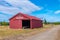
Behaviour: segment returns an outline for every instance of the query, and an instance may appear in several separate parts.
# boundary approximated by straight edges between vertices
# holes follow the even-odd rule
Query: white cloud
[[[60,10],[58,10],[54,12],[56,13],[54,14],[59,14],[60,12]]]
[[[11,15],[9,14],[14,15],[19,12],[28,13],[29,13],[33,12],[37,10],[41,10],[42,8],[43,7],[39,7],[34,4],[28,0],[0,0],[0,12],[3,12],[0,14],[4,13],[7,14]],[[2,20],[7,19],[10,17],[7,18],[6,15],[0,15],[0,19]],[[8,6],[11,5],[13,6]]]
[[[41,10],[41,8],[37,6],[28,0],[4,0],[9,3],[13,6],[19,8],[21,8],[23,12],[28,13],[38,10]]]
[[[39,7],[34,4],[28,0],[0,0],[0,12],[6,13],[9,14],[14,14],[20,12],[26,13],[30,13],[37,10],[41,10],[42,8],[43,7]],[[13,6],[9,7],[7,4],[7,3]],[[2,5],[1,6],[1,4],[2,4]],[[4,5],[5,5],[5,6],[4,7]]]
[[[2,12],[8,14],[15,14],[21,11],[17,8],[11,7],[7,7],[0,5],[0,12]]]

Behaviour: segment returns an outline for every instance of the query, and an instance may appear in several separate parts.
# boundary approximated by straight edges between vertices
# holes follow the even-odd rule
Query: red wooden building
[[[42,20],[36,17],[25,14],[19,13],[17,14],[8,20],[10,20],[10,28],[15,29],[20,29],[25,28],[29,28],[33,29],[34,28],[38,28],[43,27],[43,25]]]

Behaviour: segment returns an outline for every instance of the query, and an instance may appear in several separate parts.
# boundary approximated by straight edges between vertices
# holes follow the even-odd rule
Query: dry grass
[[[22,35],[29,36],[42,32],[51,28],[51,25],[45,25],[43,26],[45,27],[41,28],[29,29],[17,29],[19,30],[15,29],[9,29],[9,26],[0,26],[0,37],[4,37],[14,35]]]

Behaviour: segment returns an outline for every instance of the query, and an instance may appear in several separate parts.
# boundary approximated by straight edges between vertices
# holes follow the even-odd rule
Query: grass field
[[[10,29],[9,26],[0,26],[0,37],[3,37],[1,38],[8,36],[17,35],[30,36],[36,34],[40,32],[42,32],[51,28],[52,28],[52,25],[44,25],[44,27],[42,28],[28,29],[17,29],[19,30],[15,29]]]

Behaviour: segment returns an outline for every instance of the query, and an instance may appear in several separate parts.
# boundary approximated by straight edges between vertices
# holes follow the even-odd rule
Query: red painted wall
[[[32,24],[31,22],[32,28],[38,28],[43,27],[43,24],[41,20],[32,20]]]
[[[21,29],[22,27],[22,21],[20,20],[13,20],[15,21],[10,21],[10,28],[15,29]]]
[[[10,20],[10,28],[15,29],[21,29],[22,27],[22,21],[18,19],[15,18],[18,16],[16,16]]]

